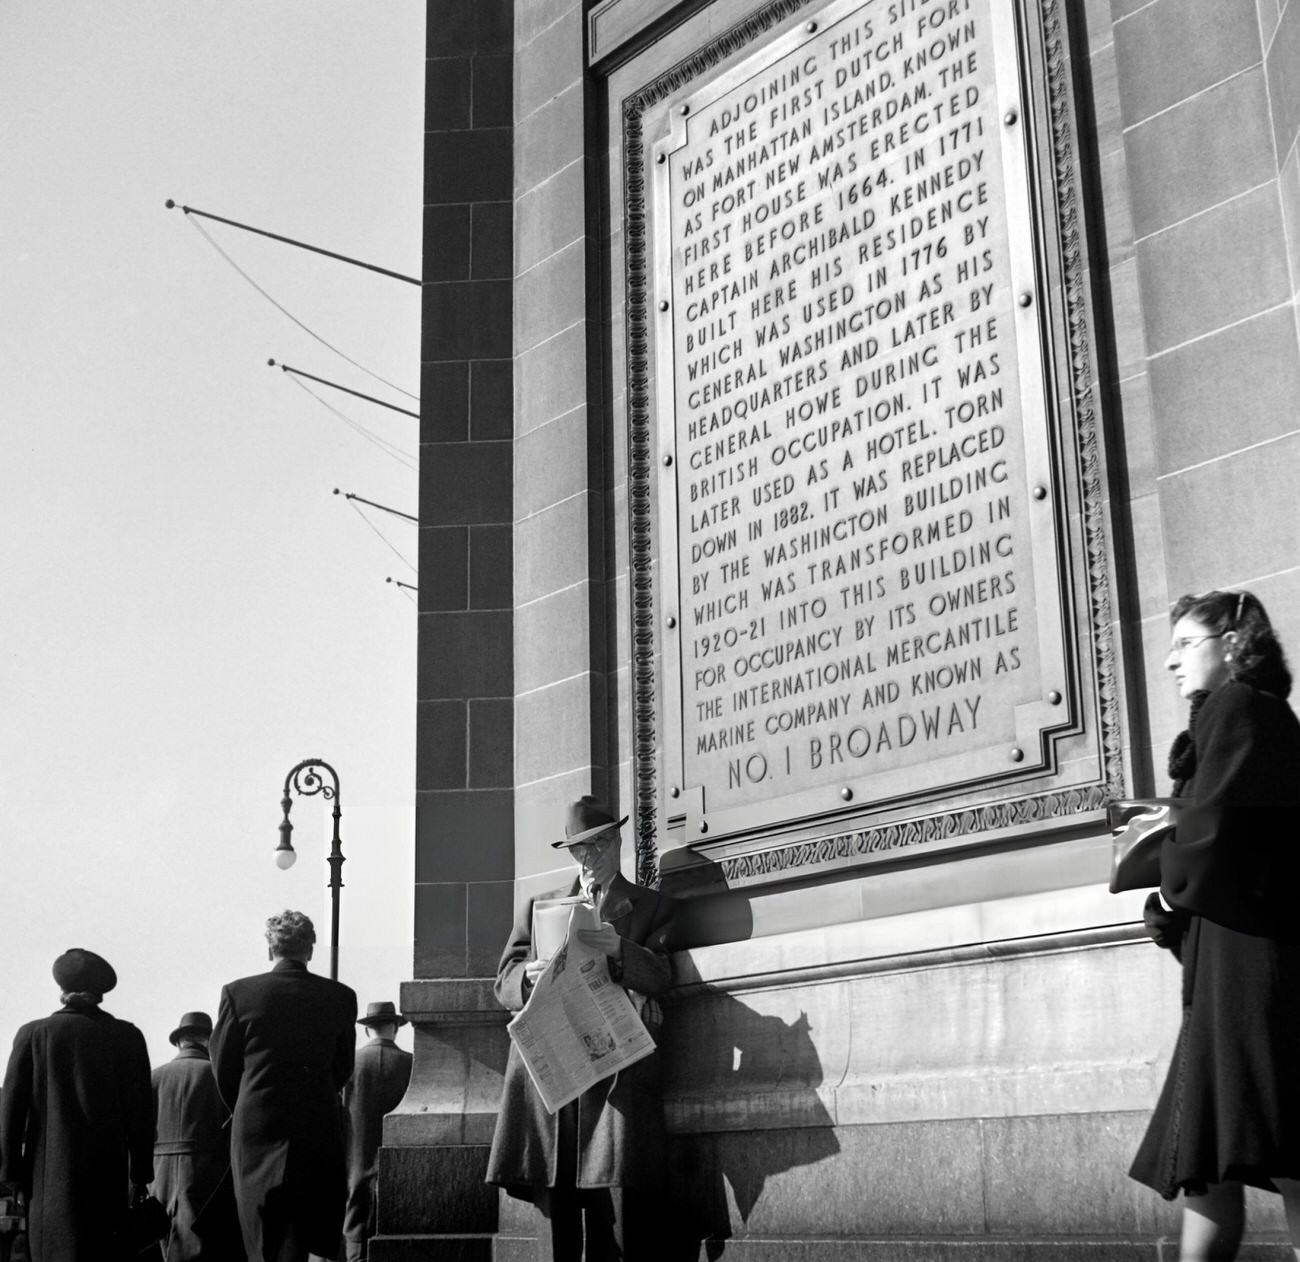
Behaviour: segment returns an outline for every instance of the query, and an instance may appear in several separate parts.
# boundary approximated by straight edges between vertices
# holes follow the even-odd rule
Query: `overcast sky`
[[[340,976],[366,1001],[392,997],[411,972],[416,607],[386,576],[415,583],[416,528],[368,509],[369,525],[333,488],[415,513],[417,422],[319,386],[320,397],[406,457],[359,433],[266,362],[269,357],[415,410],[419,376],[419,288],[210,223],[204,225],[235,262],[293,316],[392,387],[342,360],[280,313],[223,260],[167,198],[419,276],[424,0],[151,0],[6,0],[0,7],[0,427],[0,1046],[6,1056],[17,1025],[58,1007],[50,965],[70,945],[100,951],[120,974],[104,1008],[142,1027],[155,1063],[172,1054],[166,1037],[184,1010],[215,1011],[222,982],[265,969],[265,916],[295,906],[317,920],[319,972],[328,971],[328,804],[304,797],[292,809],[299,863],[287,874],[273,865],[284,776],[300,758],[323,757],[340,773],[344,854]]]

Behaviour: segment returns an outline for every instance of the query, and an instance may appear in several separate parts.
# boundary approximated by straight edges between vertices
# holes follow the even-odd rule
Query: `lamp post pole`
[[[337,981],[339,935],[341,870],[344,860],[340,835],[341,804],[338,774],[330,765],[319,759],[307,759],[296,765],[286,776],[282,801],[283,819],[279,826],[280,840],[276,853],[276,864],[285,870],[297,859],[291,841],[292,825],[289,818],[292,802],[291,789],[301,796],[320,795],[333,803],[333,829],[331,849],[328,858],[331,873],[329,883],[332,905],[330,952],[330,978]],[[333,784],[327,784],[320,774],[321,769],[329,774]]]

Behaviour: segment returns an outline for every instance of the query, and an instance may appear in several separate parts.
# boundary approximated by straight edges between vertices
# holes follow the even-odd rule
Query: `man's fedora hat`
[[[400,1026],[407,1023],[407,1019],[396,1012],[395,1004],[391,1001],[370,1002],[363,1017],[358,1018],[356,1023],[360,1025],[370,1025],[382,1023],[394,1023]]]
[[[187,1033],[197,1033],[211,1036],[213,1029],[213,1022],[209,1014],[199,1011],[184,1013],[177,1027],[169,1036],[169,1040],[173,1045],[177,1045],[181,1036]]]
[[[601,801],[591,795],[584,795],[569,806],[565,828],[566,838],[552,843],[553,848],[568,847],[585,841],[612,828],[620,828],[630,817],[626,815],[621,819],[615,819]]]
[[[71,948],[56,959],[53,968],[53,977],[63,993],[88,992],[102,995],[112,990],[117,982],[115,971],[107,961],[94,952],[81,948]]]

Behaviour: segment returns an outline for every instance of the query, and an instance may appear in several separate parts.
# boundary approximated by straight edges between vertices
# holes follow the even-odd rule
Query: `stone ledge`
[[[509,1015],[496,1000],[493,990],[495,978],[455,978],[421,979],[403,982],[400,988],[400,1012],[415,1024],[435,1024],[467,1018],[479,1019],[490,1018],[505,1021]]]
[[[1079,950],[1145,940],[1140,913],[1146,890],[1115,897],[1102,886],[1084,886],[885,916],[680,951],[673,956],[677,984],[667,998],[671,1002],[710,989],[729,993],[876,973],[918,971],[985,960]]]

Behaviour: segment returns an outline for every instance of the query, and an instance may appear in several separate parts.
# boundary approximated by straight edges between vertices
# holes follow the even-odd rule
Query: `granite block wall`
[[[611,523],[609,449],[603,410],[604,368],[593,325],[600,274],[598,243],[601,216],[591,166],[583,33],[584,5],[577,0],[540,0],[520,7],[515,31],[516,153],[514,177],[516,252],[514,343],[516,357],[514,529],[516,642],[515,647],[515,852],[520,896],[569,880],[569,866],[548,844],[562,832],[565,804],[587,791],[609,798],[617,792],[606,773],[609,720],[609,570],[606,557]]]
[[[1217,587],[1248,587],[1261,596],[1287,644],[1300,638],[1300,524],[1291,506],[1300,458],[1300,355],[1296,318],[1296,28],[1300,23],[1294,4],[1272,0],[1112,2],[1087,7],[1095,119],[1116,355],[1111,379],[1112,423],[1125,449],[1134,543],[1129,594],[1138,624],[1153,788],[1164,791],[1163,752],[1184,718],[1163,673],[1168,604],[1179,594]]]
[[[513,661],[512,504],[514,469],[512,406],[513,260],[512,6],[499,0],[446,0],[429,4],[426,90],[425,217],[422,358],[420,613],[417,743],[416,978],[490,976],[510,922],[513,887]]]

